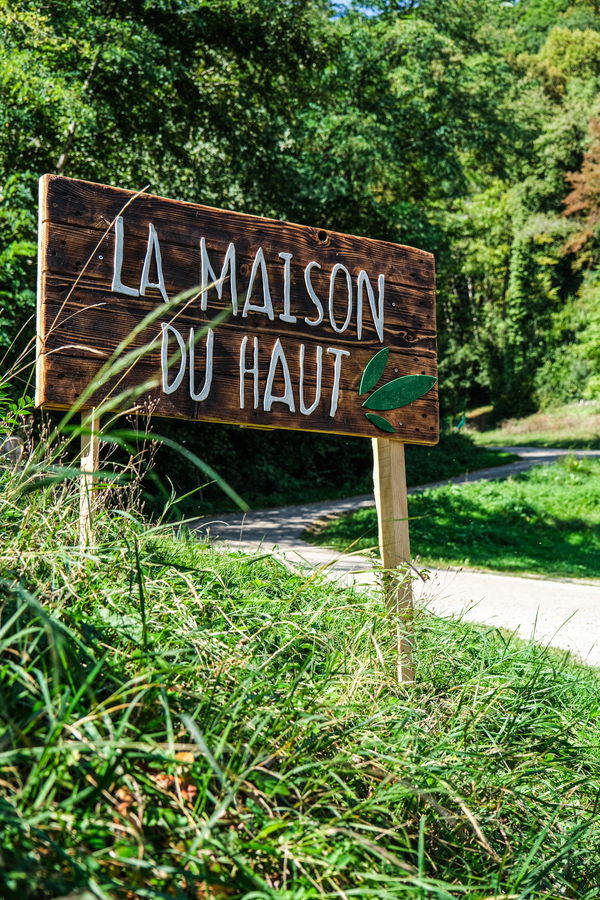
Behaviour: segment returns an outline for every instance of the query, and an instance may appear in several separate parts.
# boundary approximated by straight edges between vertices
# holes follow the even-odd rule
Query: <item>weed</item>
[[[403,898],[597,898],[599,890],[597,809],[600,795],[598,674],[539,646],[505,639],[499,632],[420,613],[415,618],[416,684],[408,689],[395,682],[395,624],[380,595],[343,589],[268,556],[218,552],[183,529],[177,535],[111,503],[97,509],[95,547],[79,551],[77,522],[79,493],[74,481],[44,483],[23,493],[9,468],[0,473],[0,688],[0,894],[8,900],[86,894],[99,898]]]

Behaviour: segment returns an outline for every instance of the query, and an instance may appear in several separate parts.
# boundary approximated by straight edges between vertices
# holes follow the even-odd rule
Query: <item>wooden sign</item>
[[[112,392],[155,379],[156,386],[145,399],[154,406],[154,414],[196,420],[388,438],[433,445],[438,439],[434,258],[429,253],[403,246],[141,194],[132,201],[133,192],[47,174],[40,181],[37,406],[67,409],[78,400],[119,345],[148,314],[180,292],[197,287],[197,297],[140,333],[130,347],[140,347],[157,338],[156,348],[123,373],[99,385],[83,406],[95,407]],[[229,314],[212,330],[205,327],[226,310]]]

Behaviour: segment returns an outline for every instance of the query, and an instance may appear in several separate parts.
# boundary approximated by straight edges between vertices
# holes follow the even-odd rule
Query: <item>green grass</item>
[[[387,612],[380,594],[348,591],[266,555],[253,557],[219,552],[187,535],[144,524],[127,498],[105,489],[96,522],[96,548],[78,551],[78,483],[40,479],[40,468],[0,474],[0,891],[3,900],[178,898],[284,898],[415,898],[575,898],[587,900],[600,896],[600,757],[600,680],[597,672],[533,643],[522,643],[493,630],[420,612],[415,617],[416,684],[399,686],[394,677],[397,620]]]
[[[563,577],[600,578],[600,460],[567,458],[551,466],[540,466],[512,479],[435,488],[409,497],[411,549],[425,564],[480,567],[507,572],[524,572]],[[354,543],[353,549],[371,549],[377,541],[377,521],[374,507],[335,520],[323,528],[304,534],[306,540],[344,550]]]
[[[423,447],[408,444],[405,449],[406,461],[406,477],[408,486],[416,486],[444,480],[478,470],[507,464],[516,461],[519,457],[510,453],[499,451],[476,445],[469,436],[454,432],[440,434],[440,442],[432,447]]]
[[[501,427],[483,432],[471,432],[469,435],[477,445],[555,447],[566,449],[600,449],[600,408],[596,405],[569,404],[553,410],[543,411],[521,419],[506,420]]]

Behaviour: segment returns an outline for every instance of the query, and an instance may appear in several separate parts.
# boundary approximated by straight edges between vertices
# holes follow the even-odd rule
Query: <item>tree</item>
[[[327,58],[327,4],[318,0],[214,0],[183,4],[174,0],[61,0],[46,7],[27,1],[6,3],[0,3],[2,81],[0,85],[0,234],[2,241],[0,280],[8,311],[0,337],[4,349],[34,310],[36,179],[45,172],[57,172],[80,178],[137,189],[150,182],[153,192],[184,199],[273,213],[263,186],[271,177],[268,161],[285,138],[286,123],[294,107],[305,99],[313,69]]]
[[[446,414],[491,400],[503,416],[533,409],[542,395],[539,376],[561,339],[558,318],[582,284],[581,255],[594,239],[573,256],[564,247],[579,225],[562,215],[566,173],[580,171],[600,88],[600,17],[594,0],[523,0],[509,5],[490,0],[372,0],[366,16],[355,2],[344,10],[323,0],[61,0],[43,7],[30,0],[0,1],[2,81],[0,85],[0,285],[5,310],[0,338],[4,348],[33,312],[35,269],[35,182],[45,170],[136,189],[150,182],[152,192],[420,246],[437,255],[441,397]]]
[[[597,227],[600,222],[600,120],[594,117],[590,122],[590,131],[591,145],[590,149],[584,153],[584,159],[579,171],[566,173],[566,178],[573,188],[564,201],[565,206],[564,215],[581,217],[582,212],[586,215],[585,225],[581,230],[577,230],[569,239],[566,245],[566,251],[578,254],[581,262],[581,250],[592,238],[597,237]],[[589,262],[590,256],[590,251],[586,255]]]

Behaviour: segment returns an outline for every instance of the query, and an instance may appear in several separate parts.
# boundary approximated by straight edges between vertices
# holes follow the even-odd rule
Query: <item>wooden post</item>
[[[80,534],[80,546],[82,551],[93,544],[93,513],[94,509],[93,492],[93,483],[94,479],[92,473],[98,471],[99,461],[99,445],[98,428],[99,422],[94,408],[89,412],[82,412],[81,416],[82,424],[86,429],[81,435],[81,455],[80,466],[82,474],[80,480],[80,514],[79,518]]]
[[[411,562],[410,553],[404,443],[384,438],[373,438],[374,465],[374,485],[379,527],[379,543],[382,560],[384,585],[388,609],[397,615],[398,681],[414,682],[414,671],[412,661],[412,614],[413,610],[411,585],[402,584],[403,577],[396,570],[398,566],[405,566]]]

